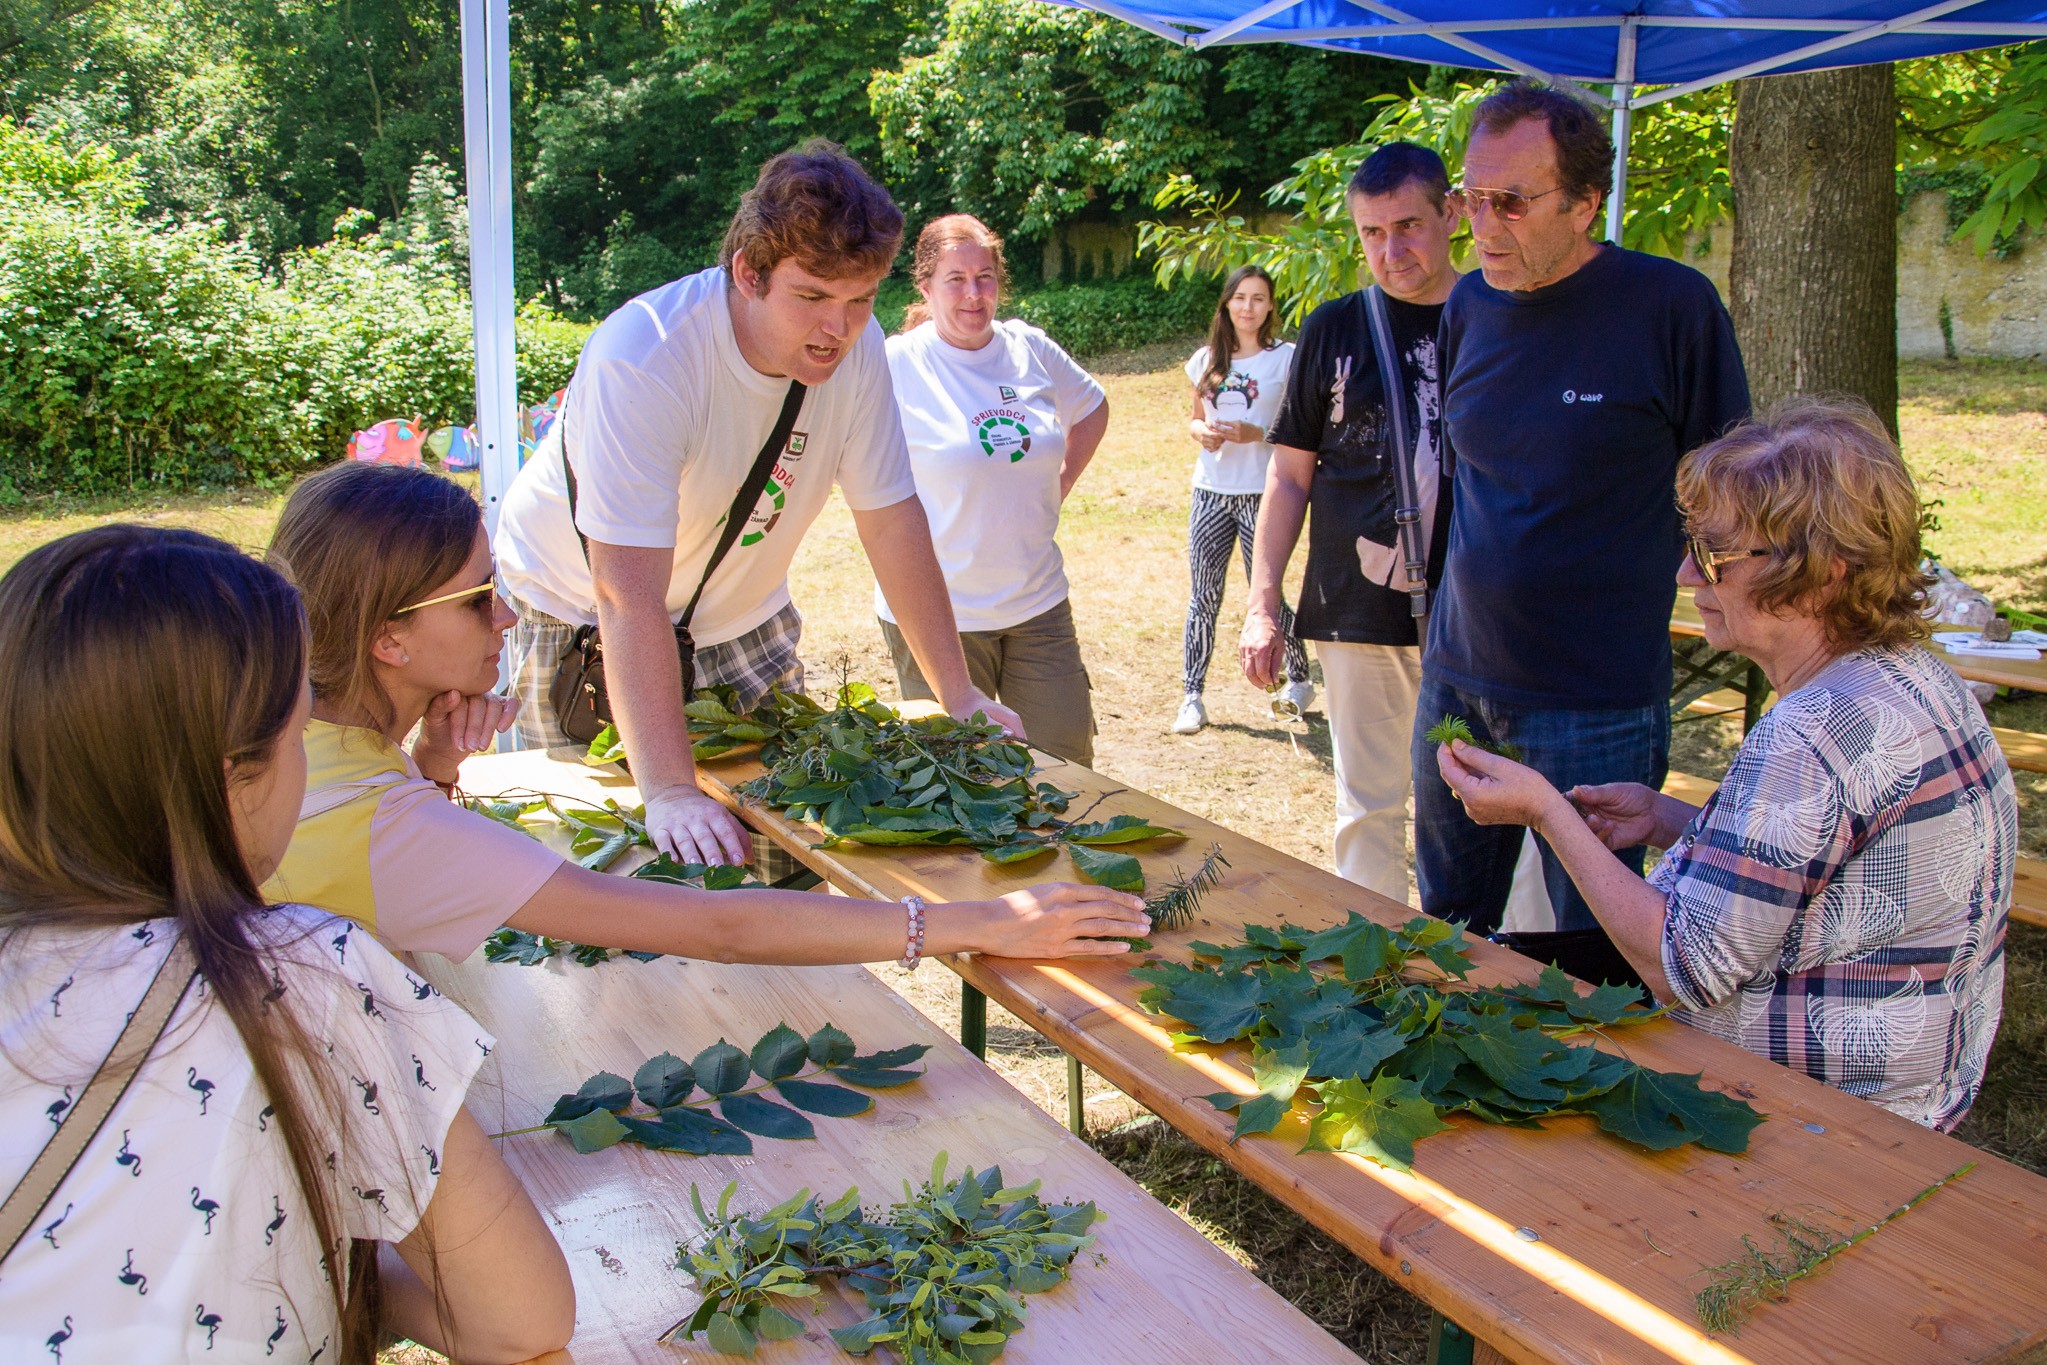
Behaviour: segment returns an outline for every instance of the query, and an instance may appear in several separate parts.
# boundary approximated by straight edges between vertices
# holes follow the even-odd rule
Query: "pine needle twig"
[[[1756,1245],[1754,1238],[1743,1236],[1743,1255],[1722,1265],[1707,1268],[1714,1280],[1695,1297],[1701,1322],[1709,1332],[1737,1331],[1763,1301],[1782,1302],[1793,1282],[1817,1273],[1832,1259],[1883,1229],[1941,1189],[1971,1172],[1977,1163],[1971,1162],[1919,1192],[1875,1222],[1847,1236],[1817,1224],[1781,1213],[1770,1216],[1777,1229],[1777,1244],[1768,1250]]]
[[[1180,876],[1178,866],[1174,867],[1174,879],[1160,886],[1146,901],[1146,909],[1156,929],[1169,930],[1181,928],[1190,922],[1204,895],[1221,883],[1221,869],[1229,866],[1219,844],[1212,844],[1198,869],[1190,876]]]

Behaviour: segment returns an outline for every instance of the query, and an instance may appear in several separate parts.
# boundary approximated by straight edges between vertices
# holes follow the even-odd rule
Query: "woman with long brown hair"
[[[13,1187],[49,1147],[62,1174],[0,1267],[0,1357],[116,1362],[191,1358],[371,1361],[380,1334],[393,1331],[471,1360],[514,1361],[565,1344],[573,1325],[573,1295],[559,1247],[461,1102],[491,1039],[351,923],[295,905],[267,905],[258,890],[289,842],[304,788],[305,624],[297,594],[277,572],[220,542],[192,532],[115,525],[70,536],[32,552],[0,581],[0,1082],[0,1180]],[[161,973],[165,1024],[112,1048]],[[118,1094],[101,1125],[87,1098]],[[22,1182],[30,1205],[52,1185]]]
[[[298,829],[272,890],[358,919],[392,947],[465,957],[500,926],[609,947],[710,959],[792,965],[851,963],[964,950],[1034,958],[1124,952],[1122,937],[1145,932],[1141,900],[1098,887],[1051,883],[990,900],[914,907],[783,890],[706,891],[596,873],[449,799],[461,759],[512,725],[512,704],[492,695],[503,632],[513,617],[495,592],[491,554],[478,505],[464,488],[426,471],[347,463],[313,476],[292,493],[269,552],[304,594],[311,626],[312,719],[306,734],[312,774]]]
[[[971,214],[952,214],[933,220],[918,234],[910,275],[921,299],[906,313],[904,330],[887,341],[888,362],[912,467],[974,684],[1017,711],[1034,746],[1086,766],[1093,762],[1094,714],[1056,534],[1064,501],[1093,457],[1107,427],[1110,411],[1101,385],[1042,330],[1016,319],[997,318],[1007,274],[1001,238]],[[916,662],[890,603],[877,591],[876,608],[904,698],[932,699],[935,693]]]
[[[1277,314],[1271,277],[1261,266],[1244,265],[1226,277],[1205,344],[1192,353],[1184,368],[1193,389],[1189,430],[1199,448],[1192,480],[1188,548],[1191,588],[1183,641],[1183,699],[1171,729],[1178,734],[1195,734],[1207,725],[1204,691],[1232,549],[1239,548],[1250,577],[1256,528],[1272,447],[1265,433],[1279,413],[1295,346],[1276,337]],[[1282,601],[1279,618],[1284,643],[1285,679],[1280,696],[1298,712],[1314,699],[1306,654],[1295,630],[1293,614]]]

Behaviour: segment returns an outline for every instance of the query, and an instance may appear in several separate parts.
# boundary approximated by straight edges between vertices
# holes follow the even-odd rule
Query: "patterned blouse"
[[[0,1271],[0,1360],[80,1365],[204,1360],[334,1362],[336,1324],[319,1245],[269,1103],[234,1025],[201,983],[192,986],[132,1085]],[[274,981],[311,1037],[327,1045],[329,1106],[316,1104],[313,1126],[327,1136],[326,1168],[346,1237],[397,1242],[412,1232],[435,1189],[445,1135],[493,1039],[350,921],[288,905],[246,919],[252,938],[272,954]],[[16,1184],[110,1046],[168,951],[174,922],[160,918],[117,928],[35,930],[30,952],[18,938],[0,967],[0,1189]]]
[[[1648,879],[1667,900],[1661,955],[1680,1019],[1936,1130],[1949,1131],[1963,1119],[1978,1092],[2001,1013],[2005,937],[2018,837],[2014,780],[1977,703],[1951,668],[1920,648],[1852,652],[1779,701],[1748,735],[1724,781]]]

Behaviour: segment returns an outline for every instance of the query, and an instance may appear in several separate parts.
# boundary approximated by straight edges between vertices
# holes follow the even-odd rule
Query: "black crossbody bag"
[[[1409,431],[1406,398],[1400,374],[1398,355],[1381,287],[1375,284],[1366,290],[1369,319],[1382,380],[1394,450],[1393,467],[1396,495],[1395,517],[1399,546],[1403,558],[1412,615],[1419,631],[1431,605],[1420,517],[1420,493],[1413,465],[1416,447],[1415,436]]]
[[[673,627],[685,701],[693,692],[694,644],[689,625],[710,577],[737,542],[795,425],[807,387],[792,379],[776,422],[734,497],[719,538],[694,593]],[[603,646],[597,625],[578,626],[559,659],[549,695],[560,729],[575,743],[590,744],[613,719],[604,676]],[[563,413],[562,454],[571,522],[588,564],[588,539],[575,524],[578,482],[566,448],[566,408]]]

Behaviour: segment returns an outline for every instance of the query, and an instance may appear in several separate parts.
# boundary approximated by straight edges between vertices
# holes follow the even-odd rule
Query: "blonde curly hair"
[[[1764,611],[1811,615],[1822,624],[1828,644],[1838,652],[1899,646],[1925,638],[1930,630],[1922,610],[1931,578],[1921,571],[1923,511],[1913,480],[1894,440],[1868,405],[1855,398],[1791,399],[1686,456],[1679,466],[1675,491],[1688,531],[1715,548],[1767,547],[1770,553],[1746,587],[1755,604]]]

